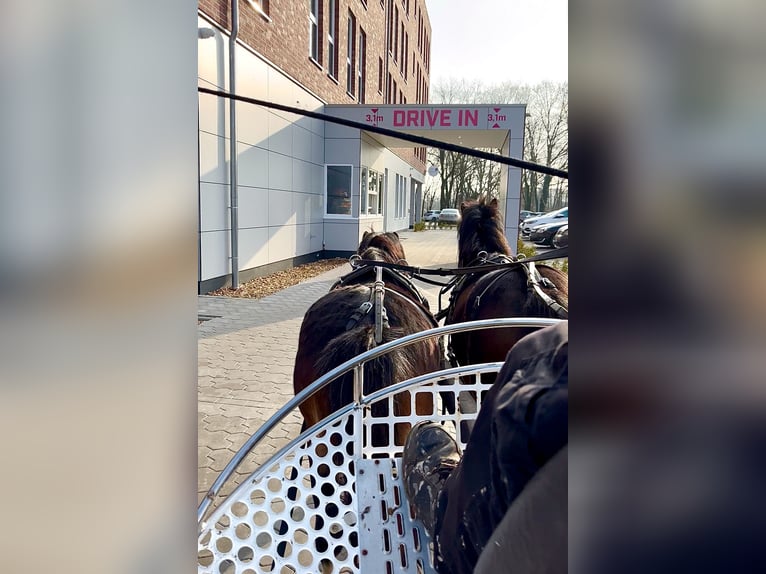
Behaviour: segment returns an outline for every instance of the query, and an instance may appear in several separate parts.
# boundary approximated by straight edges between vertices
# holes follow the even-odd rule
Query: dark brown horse
[[[568,276],[551,266],[526,263],[484,273],[467,275],[453,288],[448,315],[445,322],[449,324],[482,319],[513,317],[539,317],[562,318],[568,305]],[[458,228],[458,245],[459,267],[469,267],[489,263],[504,263],[512,260],[512,253],[504,234],[503,224],[495,198],[487,204],[483,199],[461,204],[461,221]],[[463,365],[504,360],[508,351],[520,339],[535,329],[504,328],[456,334],[451,337],[451,350],[457,363]]]
[[[375,313],[372,307],[375,278],[375,267],[368,266],[358,268],[338,281],[329,292],[311,306],[305,316],[301,327],[294,371],[294,393],[298,393],[319,377],[346,361],[378,345],[407,335],[435,327],[436,323],[425,300],[407,278],[394,271],[384,270],[385,289],[383,299],[385,314],[380,343],[375,342]],[[368,394],[397,382],[442,368],[442,355],[437,338],[405,347],[367,363],[364,370],[364,393]],[[300,406],[305,430],[353,400],[353,376],[348,372]],[[397,233],[365,232],[357,253],[364,259],[397,263],[406,258]],[[411,415],[409,393],[401,393],[394,401],[395,414]],[[416,411],[421,414],[431,413],[432,404],[424,394],[418,396]],[[403,444],[410,425],[396,424],[395,444]],[[381,435],[372,436],[374,445],[388,444],[387,429],[381,426]],[[382,416],[385,406],[374,407]]]

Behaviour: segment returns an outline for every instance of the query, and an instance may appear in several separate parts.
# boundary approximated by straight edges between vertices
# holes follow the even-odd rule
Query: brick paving
[[[199,316],[214,317],[200,324],[198,330],[198,501],[202,498],[226,464],[251,434],[292,397],[292,373],[302,319],[311,304],[325,294],[336,279],[351,269],[345,265],[261,299],[241,299],[222,297],[199,296]],[[414,233],[410,231],[399,232],[410,264],[425,267],[455,266],[457,254],[456,231],[452,229]],[[222,497],[270,456],[298,435],[302,420],[297,412],[287,419],[283,425],[273,430],[258,450],[251,455],[221,493]],[[438,287],[418,283],[429,300],[432,310],[438,309]]]

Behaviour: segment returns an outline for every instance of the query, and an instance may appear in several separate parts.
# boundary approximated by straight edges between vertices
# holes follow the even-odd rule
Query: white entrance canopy
[[[465,147],[498,150],[502,155],[522,160],[526,104],[455,105],[325,105],[325,113],[338,117],[378,127],[385,128]],[[521,169],[502,165],[499,198],[501,210],[505,212],[505,232],[514,251],[518,234],[521,181]],[[415,147],[413,143],[390,136],[367,132],[369,136],[389,148]]]

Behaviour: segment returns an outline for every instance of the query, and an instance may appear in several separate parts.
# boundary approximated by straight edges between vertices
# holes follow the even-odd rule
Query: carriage
[[[546,286],[533,264],[501,259],[487,266],[488,257],[474,257],[467,269],[487,271],[470,273],[474,295],[466,285],[448,284],[453,292],[446,324],[424,329],[422,322],[390,339],[382,337],[386,313],[382,301],[388,292],[389,320],[400,327],[393,304],[404,296],[386,286],[383,269],[413,269],[401,263],[398,245],[387,248],[396,255],[366,260],[380,250],[365,244],[390,234],[365,235],[357,258],[351,262],[358,270],[345,277],[305,315],[296,363],[295,396],[249,438],[216,480],[198,509],[198,571],[219,574],[274,572],[293,574],[300,572],[333,573],[434,573],[429,536],[407,502],[402,481],[402,451],[408,430],[419,421],[438,421],[464,448],[482,405],[482,399],[504,362],[483,360],[485,355],[459,351],[459,361],[424,362],[416,369],[382,384],[368,379],[384,375],[367,367],[387,357],[403,357],[402,350],[416,348],[421,353],[452,348],[447,342],[480,335],[506,345],[500,359],[521,334],[562,321],[559,305],[541,290],[556,290],[552,283]],[[338,339],[364,340],[363,329],[375,334],[375,343],[363,352],[332,361],[327,369],[309,383],[297,384],[306,371],[299,363],[315,364],[309,355],[327,355],[333,351],[308,345],[304,336],[313,314],[326,313],[323,301],[336,309],[340,298],[345,300],[347,314],[321,325],[325,332],[339,331]],[[468,321],[456,321],[461,298],[484,297],[504,281],[514,286],[510,271],[523,269],[525,299],[541,302],[543,312],[534,317],[497,317],[498,309],[489,308],[490,317],[473,317]],[[269,432],[299,408],[305,422],[301,433],[243,480],[214,510],[211,506],[222,486]],[[315,415],[318,398],[335,386],[334,396],[346,392],[346,399],[323,407],[328,410],[322,418]],[[414,313],[419,307],[410,301],[398,311]],[[364,327],[363,316],[353,309],[362,309],[372,317]],[[354,279],[370,285],[346,285]],[[367,268],[375,275],[364,280]],[[488,210],[489,216],[496,218],[497,212]]]
[[[502,364],[498,362],[451,367],[408,380],[368,395],[363,394],[364,363],[398,348],[427,339],[482,329],[519,328],[540,328],[560,321],[555,318],[508,318],[475,321],[439,327],[383,344],[336,367],[289,401],[246,442],[220,475],[198,510],[199,530],[198,571],[219,574],[270,572],[292,574],[301,572],[336,573],[434,573],[430,559],[428,535],[410,511],[401,482],[401,449],[394,427],[428,420],[444,422],[464,447],[469,429],[481,407],[481,395],[491,385],[481,380],[483,374],[498,372]],[[209,509],[214,496],[246,456],[278,424],[311,395],[347,372],[354,375],[354,401],[299,435],[241,483],[216,509]],[[394,396],[408,390],[413,405],[409,416],[395,413],[393,407]],[[420,393],[430,395],[434,408],[431,413],[415,409],[415,400]],[[390,439],[383,444],[369,440],[375,427],[385,428]],[[444,393],[454,396],[457,407],[453,413],[442,409]],[[380,403],[388,404],[388,417],[373,416],[373,405]]]

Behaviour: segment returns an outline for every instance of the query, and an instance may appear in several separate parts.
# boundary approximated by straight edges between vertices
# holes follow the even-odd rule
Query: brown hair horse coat
[[[370,312],[362,316],[350,327],[350,321],[362,304],[371,300],[371,291],[375,278],[374,268],[370,267],[370,273],[362,274],[354,283],[337,286],[312,305],[304,317],[300,332],[293,379],[296,394],[324,374],[346,361],[374,347],[375,313]],[[437,371],[442,367],[442,354],[436,338],[402,348],[367,363],[364,372],[364,393],[368,394],[374,391],[425,373]],[[386,287],[384,299],[388,323],[383,329],[383,343],[406,335],[433,328],[436,324],[428,308],[419,301],[407,290],[384,276]],[[347,373],[317,393],[300,406],[305,430],[353,400],[353,373]],[[395,263],[406,259],[398,234],[366,231],[357,253],[364,259],[380,260]],[[401,393],[395,401],[395,414],[410,415],[409,393]],[[402,444],[410,425],[397,424],[396,429],[396,444]],[[416,409],[419,413],[431,413],[432,403],[419,397]],[[389,437],[379,436],[374,439],[374,444],[386,444]]]
[[[514,317],[547,317],[556,318],[557,314],[527,285],[527,276],[521,265],[477,275],[469,275],[456,288],[445,323],[450,324],[483,319]],[[461,268],[480,264],[480,253],[485,252],[488,257],[502,255],[510,259],[512,253],[504,234],[503,222],[497,208],[496,198],[487,203],[482,199],[461,204],[461,221],[458,227],[458,263]],[[487,362],[503,361],[511,347],[520,339],[535,329],[503,328],[456,334],[451,337],[451,349],[459,365],[466,365]],[[568,276],[549,265],[536,265],[538,272],[554,286],[542,290],[563,307],[568,307]]]

